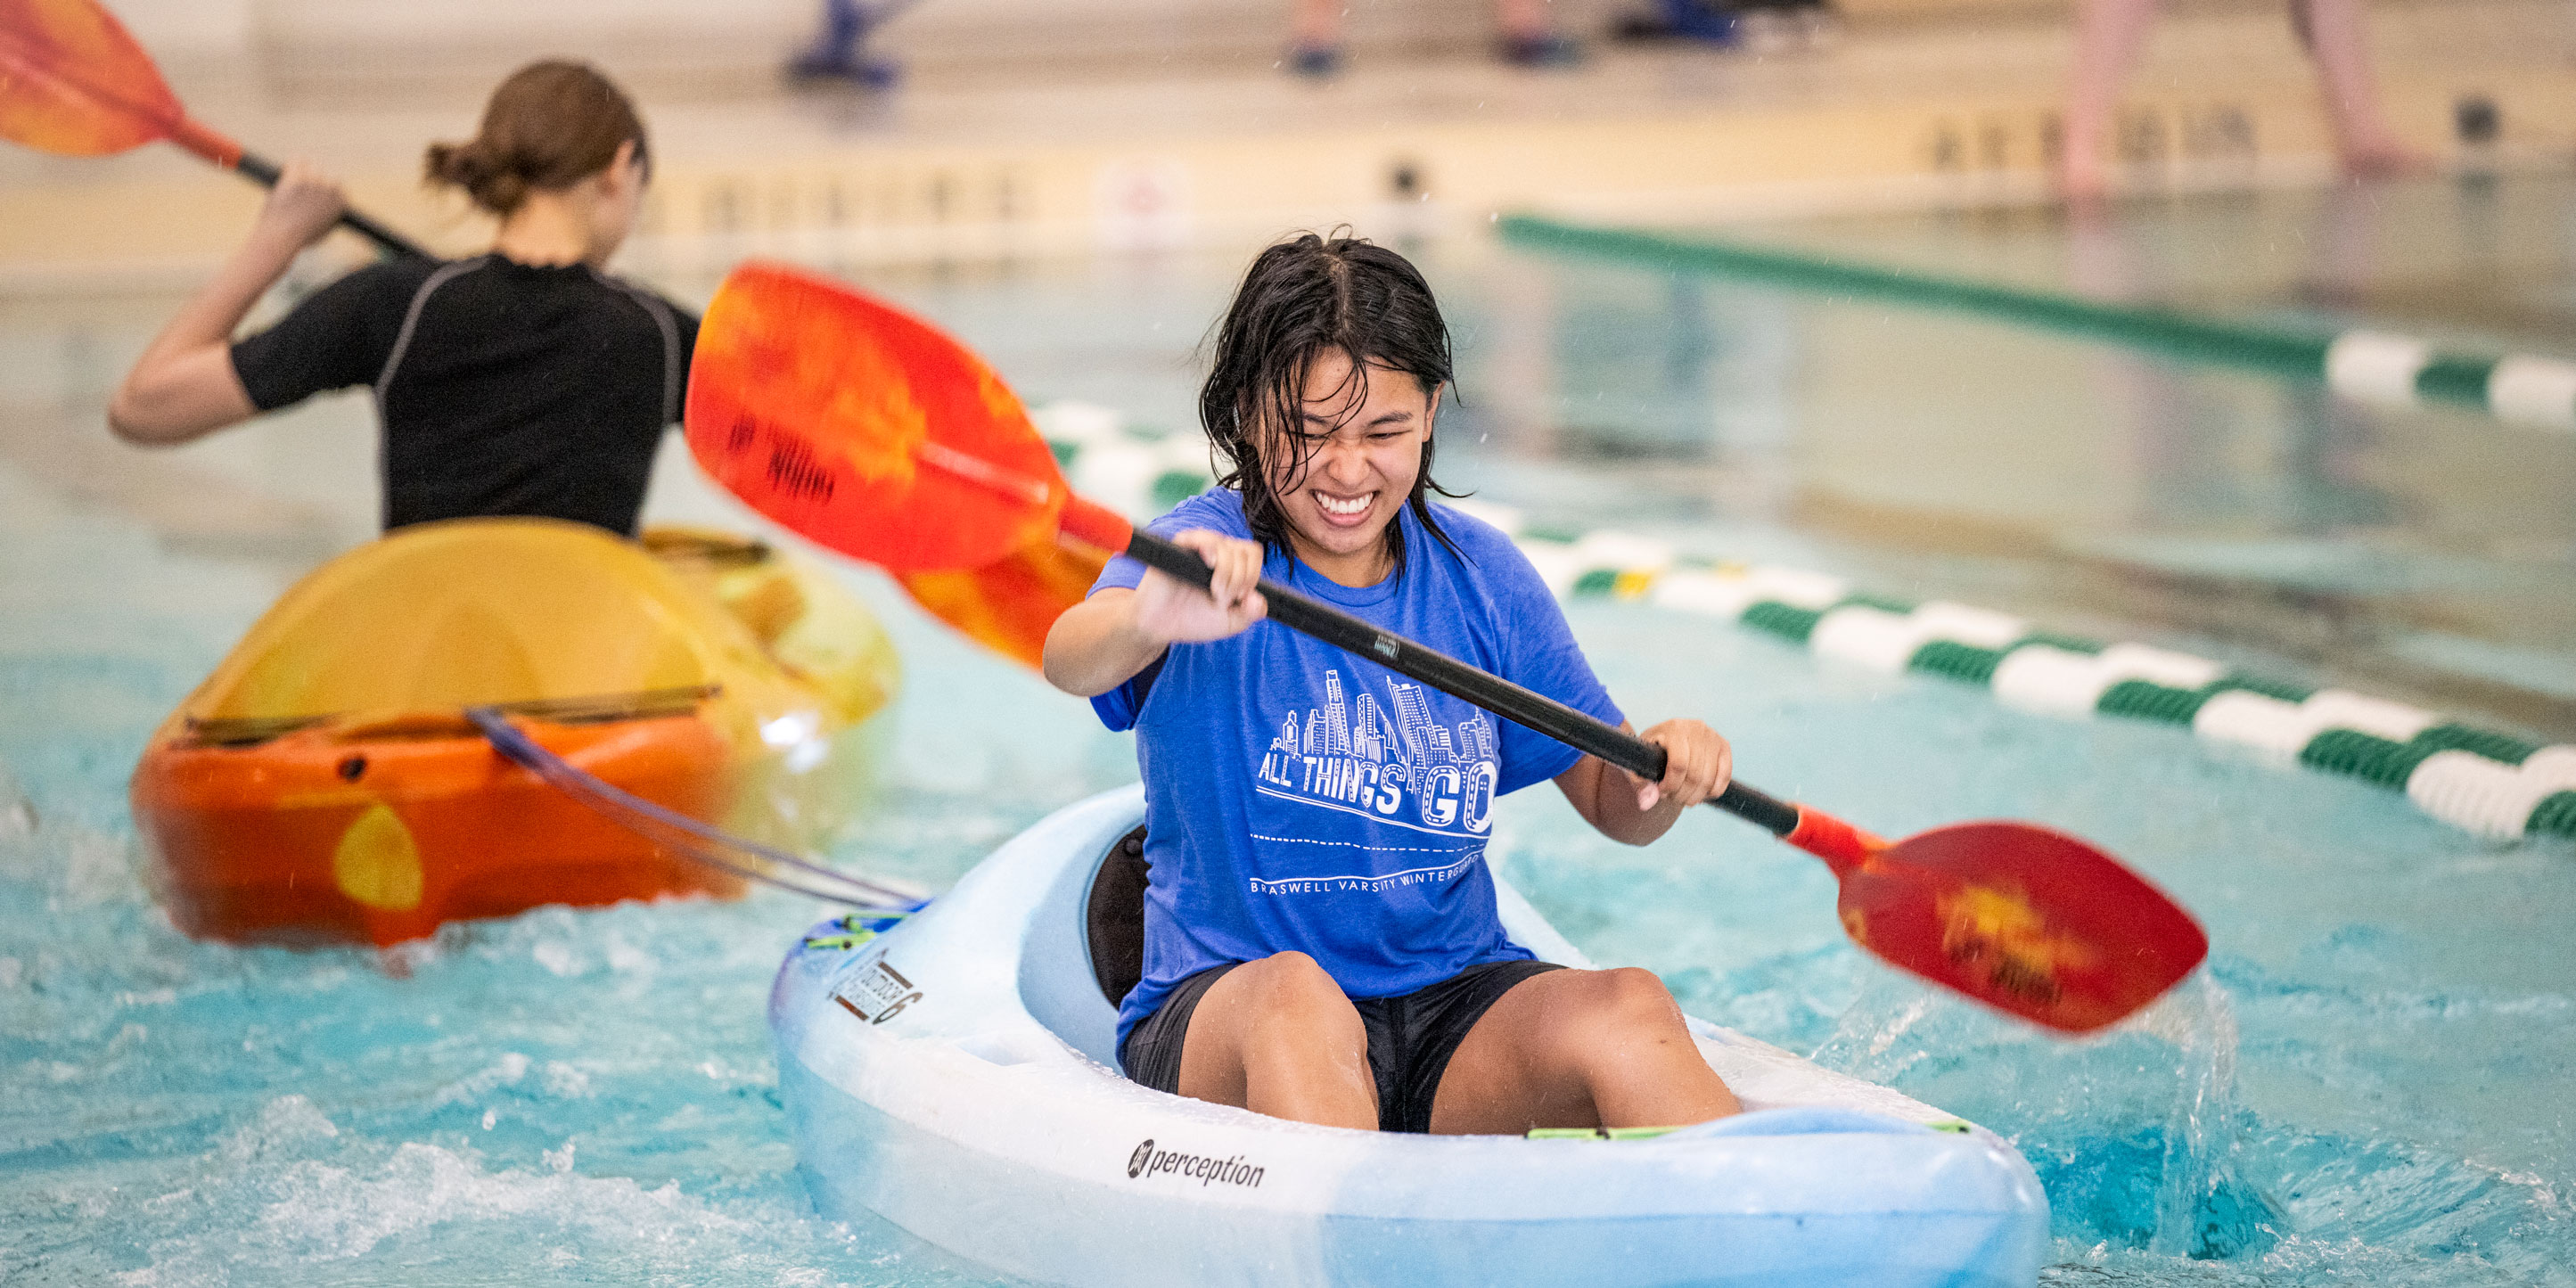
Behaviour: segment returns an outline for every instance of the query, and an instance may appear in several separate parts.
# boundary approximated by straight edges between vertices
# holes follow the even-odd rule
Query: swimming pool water
[[[2029,817],[2095,838],[2175,893],[2211,930],[2211,964],[2165,1004],[2104,1039],[2063,1043],[1931,994],[1860,957],[1841,937],[1822,866],[1712,811],[1643,851],[1602,841],[1543,787],[1505,802],[1495,859],[1558,927],[1599,960],[1654,968],[1693,1011],[1971,1117],[2014,1139],[2040,1171],[2054,1206],[2057,1284],[2576,1284],[2576,853],[2566,843],[2481,844],[2368,785],[2231,757],[2161,725],[2062,722],[2001,709],[1981,688],[1840,670],[1764,636],[1631,603],[1584,600],[1568,612],[1614,694],[1634,716],[1698,715],[1733,738],[1745,778],[1891,833],[1977,816]],[[818,907],[787,895],[533,914],[462,927],[397,952],[241,950],[178,937],[151,901],[124,807],[124,780],[148,732],[310,558],[296,541],[190,538],[85,492],[59,467],[0,450],[0,1280],[13,1284],[671,1283],[700,1286],[984,1284],[992,1274],[879,1226],[838,1227],[813,1217],[795,1178],[762,1012],[771,971]],[[1817,488],[1903,478],[1909,467],[1847,431],[1811,368],[1850,344],[1778,300],[1505,263],[1456,277],[1471,396],[1443,477],[1562,523],[1638,527],[1697,550],[1973,586],[2010,584],[2018,566],[1938,550],[1856,555],[1803,525]],[[1031,676],[958,643],[870,572],[843,569],[893,632],[908,665],[882,801],[833,860],[942,886],[1021,826],[1134,772],[1130,745]],[[915,276],[890,286],[964,335],[1025,390],[1112,402],[1167,425],[1188,421],[1187,352],[1223,295],[1224,272],[1140,261],[1019,281]],[[2068,433],[2119,469],[2076,475],[2127,506],[2094,531],[2325,535],[2256,473]],[[227,486],[300,498],[365,489],[361,412],[345,406],[184,457]],[[656,517],[744,522],[667,462]],[[2238,405],[2249,436],[2279,430],[2270,394],[2185,382],[2199,406]],[[2401,545],[2441,551],[2459,539],[2418,521],[2440,481],[2402,481]],[[2027,472],[2064,400],[2001,412]],[[2565,593],[2563,553],[2481,553]],[[2265,486],[2214,511],[2183,504],[2213,479]],[[1955,461],[1911,476],[1926,485],[1974,472]],[[2274,672],[2297,664],[2194,640]]]
[[[1509,800],[1496,852],[1509,875],[1588,953],[1657,969],[1692,1010],[1906,1090],[2007,1133],[2038,1166],[2055,1204],[2059,1283],[2576,1283],[2576,1121],[2576,957],[2562,948],[2576,908],[2576,857],[2561,846],[2486,847],[2354,783],[2217,758],[2185,735],[2143,725],[2062,723],[2003,711],[1974,688],[1838,672],[1764,638],[1634,604],[1583,602],[1572,616],[1615,694],[1636,714],[1694,713],[1730,733],[1748,779],[1897,832],[1964,816],[2028,815],[2096,837],[2165,884],[2206,919],[2215,947],[2208,972],[2140,1022],[2097,1042],[2059,1043],[1927,993],[1860,959],[1838,935],[1824,869],[1713,813],[1643,851],[1603,842],[1540,791]],[[990,1282],[990,1276],[884,1229],[834,1227],[810,1215],[794,1177],[761,1010],[770,972],[816,907],[792,896],[529,913],[390,954],[231,949],[180,938],[150,903],[122,809],[122,782],[140,740],[272,593],[265,575],[161,551],[133,525],[56,506],[3,472],[9,515],[0,594],[0,756],[12,777],[0,814],[0,1261],[11,1283],[213,1284],[566,1282],[898,1285]],[[886,802],[837,860],[941,884],[1021,825],[1130,771],[1125,744],[1032,678],[955,645],[865,574],[851,574],[896,631],[911,669]]]

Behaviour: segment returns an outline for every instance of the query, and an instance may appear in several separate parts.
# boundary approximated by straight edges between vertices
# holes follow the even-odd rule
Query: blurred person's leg
[[[891,86],[900,72],[892,61],[869,55],[865,43],[874,26],[905,5],[903,0],[880,5],[877,11],[863,10],[858,0],[823,0],[823,28],[814,44],[791,60],[787,68],[788,75],[795,80],[845,80],[875,88]]]
[[[2074,65],[2062,132],[2058,182],[2061,193],[2073,203],[2096,203],[2108,192],[2107,149],[2121,86],[2141,49],[2158,5],[2158,0],[2079,0]]]
[[[1547,0],[1494,0],[1500,55],[1507,62],[1526,67],[1561,67],[1580,61],[1581,45],[1556,31]],[[1319,79],[1340,72],[1344,58],[1344,20],[1349,0],[1293,0],[1290,68],[1298,74]]]
[[[2404,145],[2384,115],[2370,60],[2360,0],[2292,0],[2293,22],[2317,64],[2339,158],[2345,173],[2359,178],[2407,173],[2428,167],[2429,159]]]
[[[1556,30],[1547,0],[1494,0],[1502,58],[1517,65],[1536,67],[1555,67],[1572,65],[1581,58],[1580,45]]]
[[[1341,70],[1343,59],[1343,19],[1347,12],[1347,0],[1293,0],[1290,69],[1298,75],[1314,78],[1330,77]]]
[[[1532,39],[1554,34],[1547,4],[1542,0],[1495,0],[1497,28],[1506,39]]]

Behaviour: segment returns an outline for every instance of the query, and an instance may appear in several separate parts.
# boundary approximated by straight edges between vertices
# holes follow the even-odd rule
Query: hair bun
[[[493,167],[476,140],[463,143],[432,143],[425,154],[424,177],[428,182],[472,189],[493,173]]]
[[[562,188],[607,169],[621,148],[631,144],[639,161],[646,153],[643,125],[625,94],[597,70],[580,63],[551,59],[524,66],[495,89],[474,139],[464,143],[432,143],[424,156],[424,179],[431,185],[461,187],[480,208],[507,217],[535,190]]]
[[[515,209],[524,199],[530,186],[517,163],[493,155],[487,143],[479,138],[465,143],[438,143],[430,145],[425,155],[424,178],[431,184],[461,188],[476,205],[499,214]]]

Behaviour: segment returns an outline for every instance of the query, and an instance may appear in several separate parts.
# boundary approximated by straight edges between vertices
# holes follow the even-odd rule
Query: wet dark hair
[[[477,206],[502,217],[516,210],[532,191],[564,188],[607,170],[621,144],[634,143],[636,161],[650,167],[644,124],[627,95],[610,79],[586,63],[548,58],[520,68],[493,91],[473,140],[462,143],[434,143],[427,149],[423,168],[426,183],[463,188]]]
[[[1200,395],[1200,417],[1221,466],[1218,483],[1241,492],[1246,520],[1257,540],[1294,558],[1287,522],[1261,452],[1267,437],[1300,454],[1292,477],[1301,478],[1318,445],[1302,433],[1305,380],[1319,358],[1339,350],[1352,362],[1352,376],[1339,393],[1354,410],[1366,397],[1372,367],[1405,373],[1432,395],[1453,380],[1452,340],[1427,282],[1411,263],[1393,251],[1338,230],[1329,239],[1309,232],[1269,246],[1251,264],[1214,338],[1212,367]],[[1426,494],[1457,496],[1431,479],[1436,439],[1426,438],[1413,490],[1405,502],[1429,533],[1454,553],[1463,553],[1433,518]],[[1406,562],[1402,524],[1390,521],[1383,537],[1399,574]]]

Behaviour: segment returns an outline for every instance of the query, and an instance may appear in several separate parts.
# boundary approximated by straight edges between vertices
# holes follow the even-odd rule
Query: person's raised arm
[[[1554,780],[1579,814],[1604,835],[1628,845],[1644,845],[1662,836],[1685,810],[1719,794],[1731,778],[1731,750],[1725,739],[1698,720],[1678,719],[1658,723],[1639,736],[1666,750],[1666,777],[1651,783],[1591,755],[1584,756]],[[1621,730],[1634,732],[1623,720]]]
[[[298,252],[330,230],[345,207],[339,184],[298,161],[286,166],[247,238],[144,351],[111,399],[107,418],[112,431],[129,442],[153,445],[180,444],[249,418],[257,410],[231,362],[231,334],[264,292],[282,275]]]
[[[1221,639],[1246,629],[1266,615],[1266,604],[1256,589],[1264,559],[1261,545],[1201,529],[1174,534],[1173,543],[1198,552],[1213,570],[1212,584],[1206,593],[1150,569],[1135,589],[1105,588],[1062,614],[1051,629],[1044,647],[1043,674],[1059,690],[1088,698],[1111,690],[1150,666],[1172,643]]]

